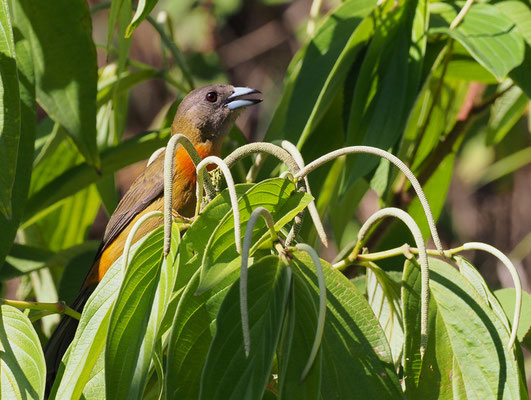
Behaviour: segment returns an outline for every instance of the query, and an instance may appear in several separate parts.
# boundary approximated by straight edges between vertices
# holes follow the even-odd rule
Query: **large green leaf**
[[[418,356],[418,301],[420,294],[420,269],[416,263],[406,262],[404,273],[403,300],[407,311],[404,315],[406,328],[406,338],[410,335],[415,335],[416,340],[406,339],[405,356],[406,360],[412,360],[405,367],[406,385],[408,397],[422,399],[485,398],[522,398],[520,382],[522,377],[513,351],[507,351],[509,333],[504,325],[485,300],[467,280],[454,268],[444,261],[430,257],[430,288],[429,339],[427,349],[421,365]]]
[[[377,25],[374,37],[369,46],[357,79],[350,110],[347,131],[347,145],[368,145],[386,149],[391,148],[401,136],[419,88],[426,41],[426,30],[427,20],[425,0],[408,0],[400,7],[392,9],[391,4],[375,17],[380,20]],[[356,179],[366,174],[378,164],[379,159],[371,155],[363,155],[355,158],[347,158],[345,169],[346,173],[342,194],[346,191]]]
[[[61,399],[76,399],[80,397],[86,384],[93,376],[92,372],[97,363],[100,356],[105,349],[105,345],[112,307],[115,301],[123,279],[122,266],[122,256],[120,256],[109,269],[88,300],[85,306],[74,338],[62,361],[62,365],[57,376],[50,398]],[[131,252],[139,248],[148,238],[153,236],[153,233],[133,244]]]
[[[12,212],[12,201],[11,197],[16,174],[17,159],[20,134],[20,103],[18,77],[15,55],[15,47],[9,11],[7,1],[3,0],[0,4],[0,124],[0,212],[7,218],[11,218]]]
[[[5,305],[0,306],[0,349],[1,353],[0,362],[0,397],[4,399],[44,399],[46,367],[43,353],[39,338],[27,316],[15,308]]]
[[[165,130],[148,133],[142,136],[136,136],[121,143],[115,146],[102,151],[101,156],[102,165],[100,174],[86,163],[79,164],[69,169],[48,183],[29,198],[25,213],[24,221],[27,221],[41,211],[45,211],[60,200],[65,198],[100,180],[103,177],[107,176],[124,167],[135,162],[146,159],[157,149],[165,145],[170,135],[170,130]]]
[[[270,379],[271,369],[283,322],[291,283],[291,272],[277,256],[267,256],[252,265],[249,270],[248,279],[249,328],[251,345],[249,356],[245,356],[241,319],[239,285],[235,283],[226,295],[220,308],[216,322],[216,332],[208,353],[201,379],[200,399],[257,399],[261,398]]]
[[[531,46],[531,7],[529,2],[517,0],[503,0],[505,1],[500,1],[495,4],[496,9],[502,13],[516,25],[516,29],[522,36],[527,43],[527,44]]]
[[[137,369],[145,369],[144,361],[149,368],[150,356],[146,361],[141,356],[141,347],[146,336],[150,314],[161,270],[163,241],[163,229],[160,227],[152,233],[135,253],[128,266],[117,298],[111,314],[105,350],[105,370],[106,392],[107,398],[117,399],[140,398],[144,390],[147,371],[137,371]]]
[[[331,13],[322,24],[308,44],[296,54],[289,68],[282,97],[276,111],[267,134],[269,140],[283,137],[301,147],[311,134],[326,111],[337,90],[347,75],[352,64],[363,47],[371,37],[374,21],[370,18],[365,19],[376,6],[375,0],[363,0],[355,1],[351,0],[346,2]]]
[[[87,3],[83,0],[58,0],[50,3],[44,0],[20,0],[21,7],[27,19],[20,29],[31,38],[31,49],[34,61],[37,95],[39,103],[53,120],[60,123],[68,132],[89,164],[99,167],[100,163],[96,142],[96,122],[97,62],[95,46],[92,37],[91,19]]]
[[[391,352],[387,339],[366,299],[342,273],[333,269],[330,264],[321,259],[325,277],[327,292],[327,307],[324,332],[321,344],[321,355],[322,359],[321,398],[326,399],[394,399],[403,398],[402,390],[393,364]],[[299,275],[311,289],[314,303],[318,303],[319,290],[315,268],[311,259],[306,253],[297,252],[293,254],[293,258],[290,263],[294,275]]]
[[[474,59],[499,79],[503,78],[514,68],[521,64],[524,59],[524,41],[521,34],[516,31],[514,23],[498,11],[495,6],[484,3],[473,5],[468,12],[463,20],[455,29],[449,30],[449,25],[455,18],[459,9],[455,4],[443,3],[430,3],[430,9],[433,23],[429,30],[434,33],[445,33],[462,44]]]
[[[230,286],[238,278],[238,271],[235,271],[215,286],[199,295],[195,295],[199,284],[199,270],[195,274],[186,287],[181,297],[174,316],[168,344],[166,386],[167,399],[180,398],[198,398],[199,394],[201,373],[211,343],[214,337],[214,323],[220,306]]]
[[[318,306],[312,293],[312,289],[308,287],[306,280],[296,273],[293,277],[293,284],[280,346],[277,355],[278,359],[279,395],[280,399],[306,400],[319,399],[320,395],[322,368],[322,351],[320,347],[312,366],[304,380],[300,380],[309,357],[317,328]]]
[[[20,138],[18,148],[15,181],[13,186],[11,198],[12,208],[12,216],[9,220],[0,212],[0,219],[0,258],[2,262],[10,249],[24,211],[31,175],[31,168],[33,157],[36,123],[34,72],[29,40],[26,34],[21,31],[21,27],[26,23],[24,15],[20,7],[20,3],[13,0],[10,4],[10,9],[12,16],[13,33],[15,44],[15,52],[17,56],[17,62],[20,96]]]
[[[275,230],[279,230],[294,218],[313,198],[306,193],[296,191],[294,183],[289,180],[280,178],[273,178],[254,185],[248,192],[239,199],[241,234],[243,238],[249,217],[254,209],[258,207],[264,207],[271,213],[275,222]],[[203,254],[201,282],[199,286],[200,291],[210,287],[218,282],[235,269],[239,268],[241,264],[234,242],[234,221],[231,209],[221,220],[211,234]],[[269,237],[267,229],[264,222],[260,220],[256,225],[252,241],[254,245],[250,252],[251,256],[258,245]]]

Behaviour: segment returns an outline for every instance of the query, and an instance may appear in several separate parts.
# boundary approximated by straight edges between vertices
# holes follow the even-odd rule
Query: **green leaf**
[[[328,399],[394,399],[403,398],[402,390],[396,373],[387,339],[366,299],[342,273],[333,269],[326,261],[321,260],[327,288],[327,307],[324,333],[321,344],[322,361],[321,397]],[[312,260],[306,253],[296,252],[290,262],[294,275],[303,278],[311,289],[314,303],[318,303],[319,294],[317,277]]]
[[[516,29],[522,36],[527,43],[527,44],[531,46],[531,9],[528,2],[516,0],[504,0],[493,5],[503,14],[516,25]]]
[[[468,281],[451,265],[441,260],[430,257],[430,286],[429,339],[426,352],[418,374],[410,368],[405,368],[407,397],[427,399],[454,398],[464,395],[475,398],[521,398],[520,387],[521,376],[514,353],[507,350],[509,335],[506,328],[484,299]],[[408,335],[417,335],[418,318],[409,311],[419,314],[418,301],[420,294],[420,270],[417,264],[407,261],[404,272],[403,301],[408,312],[404,314],[406,329],[405,359],[418,360],[418,336],[414,340]]]
[[[462,44],[474,59],[500,80],[506,76],[514,68],[521,64],[524,59],[524,42],[522,35],[518,33],[513,22],[499,12],[495,6],[483,3],[473,5],[470,9],[461,23],[453,30],[448,29],[449,25],[455,18],[459,9],[454,4],[442,3],[430,3],[430,10],[433,22],[430,32],[435,33],[445,33]]]
[[[67,352],[63,358],[64,372],[58,374],[50,398],[62,399],[79,398],[85,386],[92,376],[92,371],[97,364],[99,356],[104,350],[110,319],[111,311],[121,285],[123,277],[122,268],[122,256],[120,256],[109,269],[88,300],[85,306],[74,338]],[[139,248],[149,236],[149,235],[136,242],[131,248],[131,253]]]
[[[155,6],[159,0],[139,0],[137,8],[132,20],[126,31],[126,37],[130,37],[133,32],[144,19],[146,19]]]
[[[240,271],[235,271],[213,287],[199,295],[195,295],[199,284],[199,271],[195,272],[186,287],[181,297],[174,316],[169,339],[166,366],[167,371],[166,378],[166,391],[168,398],[198,398],[199,394],[201,373],[207,356],[210,345],[214,337],[214,324],[221,304],[231,285],[238,277]]]
[[[25,22],[25,17],[18,1],[11,1],[10,7],[15,45],[15,52],[17,56],[17,63],[20,97],[20,136],[18,149],[15,179],[11,194],[12,216],[9,220],[1,212],[0,214],[0,258],[2,262],[8,253],[15,237],[25,206],[31,175],[31,169],[33,158],[36,124],[36,112],[33,64],[30,50],[31,46],[27,36],[21,32],[21,27]]]
[[[249,356],[245,356],[241,321],[239,287],[237,283],[233,285],[225,297],[219,311],[216,323],[216,332],[208,353],[201,379],[200,399],[256,399],[261,398],[270,379],[271,369],[283,322],[291,283],[291,272],[277,256],[267,256],[258,261],[249,268],[248,282],[249,322],[251,346]]]
[[[312,348],[317,327],[318,306],[312,294],[312,290],[301,276],[296,273],[293,277],[293,284],[280,346],[277,355],[278,359],[279,399],[300,399],[308,400],[320,398],[320,393],[322,370],[322,348],[320,347],[311,369],[305,379],[301,381],[301,375],[305,367]]]
[[[522,298],[522,306],[517,333],[518,341],[528,348],[531,348],[531,294],[524,291]],[[507,317],[512,322],[515,308],[515,290],[512,288],[506,288],[504,289],[495,290],[494,294],[499,302],[500,302]]]
[[[285,83],[283,94],[267,133],[267,139],[271,140],[282,137],[296,144],[300,149],[310,136],[322,117],[326,112],[331,101],[336,95],[337,90],[346,77],[352,64],[371,36],[373,29],[374,22],[372,18],[366,18],[377,4],[374,0],[347,1],[331,13],[322,24],[310,42],[295,55],[288,69],[288,73]]]
[[[44,399],[46,367],[43,353],[39,338],[27,316],[15,308],[5,305],[0,305],[0,350],[2,355],[0,359],[0,372],[2,377],[0,388],[0,397],[7,399],[11,398],[16,399]]]
[[[149,80],[155,77],[158,73],[155,69],[149,68],[136,71],[127,70],[121,73],[119,77],[115,74],[105,79],[98,82],[98,92],[97,97],[98,107],[109,101],[116,95],[127,93],[132,88],[138,84]]]
[[[37,191],[28,200],[24,220],[27,221],[32,217],[38,217],[37,213],[44,211],[59,201],[98,181],[103,177],[108,176],[118,170],[132,163],[146,159],[157,149],[165,145],[170,135],[169,130],[152,132],[129,139],[115,146],[102,151],[101,156],[102,164],[100,174],[86,163],[74,166],[55,178]]]
[[[7,1],[1,1],[0,6],[0,53],[1,57],[0,64],[0,211],[4,217],[10,219],[12,215],[12,194],[16,173],[17,159],[20,134],[20,103],[18,77],[15,55],[15,47],[9,11]]]
[[[294,218],[313,198],[306,193],[296,191],[294,183],[286,179],[278,178],[273,178],[261,182],[255,185],[244,195],[239,200],[241,233],[243,238],[249,217],[254,209],[261,206],[267,209],[272,215],[275,222],[274,226],[277,231]],[[221,220],[211,234],[202,258],[202,268],[201,281],[198,291],[205,290],[218,282],[225,276],[241,265],[234,243],[234,221],[231,209]],[[255,227],[250,255],[270,237],[264,222],[260,220]],[[198,250],[199,255],[204,252]]]
[[[140,357],[144,339],[148,333],[147,328],[159,278],[162,263],[163,229],[160,227],[151,233],[143,244],[135,253],[128,266],[117,298],[111,314],[105,350],[105,367],[106,397],[114,399],[129,398],[135,399],[141,397],[145,387],[150,357],[146,360]]]
[[[406,1],[403,6],[388,10],[384,9],[377,17],[385,21],[376,25],[376,31],[367,51],[357,78],[349,116],[347,131],[347,145],[367,145],[387,149],[391,148],[400,138],[419,89],[426,39],[426,0]],[[342,191],[343,195],[354,181],[366,174],[379,163],[379,159],[371,155],[362,155],[356,158],[348,157],[345,166],[346,172]]]
[[[491,112],[488,124],[487,137],[487,143],[489,146],[500,143],[504,139],[511,129],[523,115],[528,103],[528,98],[519,87],[515,86],[510,89],[496,100],[494,104],[491,108]]]
[[[100,163],[96,140],[96,108],[97,62],[95,46],[92,37],[91,19],[87,3],[83,0],[58,0],[51,3],[45,1],[19,0],[27,18],[25,24],[20,26],[21,31],[30,36],[31,49],[34,60],[37,95],[39,103],[53,120],[60,123],[71,136],[89,165],[99,167]]]
[[[388,276],[388,274],[374,263],[367,263],[366,282],[366,288],[367,298],[370,305],[380,324],[384,331],[390,345],[393,358],[395,365],[400,365],[402,357],[404,342],[403,319],[400,301],[400,285]]]

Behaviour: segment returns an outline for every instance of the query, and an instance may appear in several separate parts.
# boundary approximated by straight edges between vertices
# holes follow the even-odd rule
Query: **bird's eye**
[[[209,92],[206,96],[206,100],[213,103],[216,102],[218,97],[216,92]]]

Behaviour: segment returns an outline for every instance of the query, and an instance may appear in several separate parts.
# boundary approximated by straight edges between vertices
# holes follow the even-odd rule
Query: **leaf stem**
[[[69,307],[63,302],[46,303],[44,302],[31,302],[25,301],[4,299],[0,299],[0,303],[14,307],[20,309],[24,309],[45,311],[49,314],[64,314],[76,319],[79,320],[81,316],[81,314]]]
[[[456,28],[462,21],[470,9],[474,2],[474,0],[467,0],[465,4],[456,17],[451,23],[449,27],[450,31]]]

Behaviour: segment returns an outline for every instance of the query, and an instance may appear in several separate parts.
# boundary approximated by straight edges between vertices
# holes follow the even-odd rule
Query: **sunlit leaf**
[[[0,358],[0,397],[7,399],[43,399],[46,373],[45,361],[39,338],[29,319],[20,311],[10,306],[1,305],[0,312],[0,348],[2,356]]]

